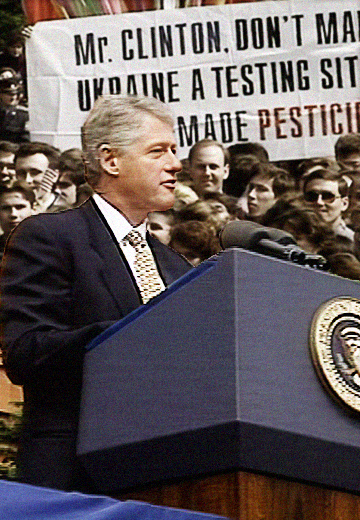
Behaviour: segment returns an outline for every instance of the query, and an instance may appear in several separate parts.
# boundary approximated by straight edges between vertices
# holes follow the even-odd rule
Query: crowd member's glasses
[[[307,202],[317,202],[319,198],[320,195],[321,197],[323,202],[329,203],[333,203],[337,198],[341,198],[341,195],[336,195],[334,194],[330,191],[325,191],[327,190],[321,191],[310,190],[304,193],[304,197]]]

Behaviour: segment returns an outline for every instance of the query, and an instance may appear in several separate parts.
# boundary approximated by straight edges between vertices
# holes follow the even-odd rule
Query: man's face
[[[64,171],[60,176],[56,184],[56,192],[59,193],[66,203],[70,206],[74,205],[76,203],[77,193],[77,186],[72,181],[69,175]]]
[[[142,126],[143,130],[141,136],[120,155],[116,157],[117,163],[117,193],[125,205],[123,209],[127,215],[134,214],[146,216],[150,211],[164,211],[172,207],[174,203],[174,193],[177,173],[181,171],[182,167],[181,163],[176,156],[176,143],[172,127],[153,116],[146,114]]]
[[[211,224],[218,230],[222,229],[231,218],[229,212],[224,204],[219,201],[210,199],[206,201],[212,210],[212,214],[206,220]]]
[[[272,188],[273,184],[273,179],[259,174],[251,178],[246,189],[247,197],[248,213],[250,217],[259,217],[265,214],[276,202],[276,198]]]
[[[148,215],[148,223],[147,228],[152,236],[156,238],[160,241],[165,244],[169,244],[170,240],[171,227],[171,218],[166,214],[159,212],[155,212]]]
[[[19,92],[16,90],[12,91],[0,92],[0,104],[4,105],[5,106],[15,106],[19,104],[20,99]]]
[[[353,153],[348,155],[343,159],[339,161],[342,166],[348,169],[360,169],[360,153],[355,152]]]
[[[347,197],[342,197],[339,192],[339,186],[337,181],[321,179],[314,179],[307,183],[304,192],[305,199],[313,208],[323,222],[331,226],[337,225],[341,218],[342,213],[347,209],[349,202]]]
[[[17,158],[15,165],[17,179],[28,183],[28,185],[35,189],[39,187],[45,172],[48,167],[49,163],[48,159],[44,154],[40,153],[35,153],[35,154],[24,157]]]
[[[20,57],[23,53],[23,45],[20,43],[16,43],[14,44],[7,47],[9,48],[7,48],[10,55],[14,57]]]
[[[10,185],[12,181],[14,181],[16,177],[15,172],[15,166],[14,162],[15,154],[10,152],[0,152],[0,184],[5,185]]]
[[[12,193],[4,193],[0,198],[0,225],[5,235],[8,236],[12,229],[24,219],[32,214],[32,210],[30,202],[25,198],[21,192],[14,192]]]
[[[193,185],[194,189],[200,196],[206,193],[222,193],[224,179],[228,178],[229,172],[229,165],[225,165],[225,159],[223,151],[221,148],[215,145],[200,147],[192,158],[189,171],[193,181]]]

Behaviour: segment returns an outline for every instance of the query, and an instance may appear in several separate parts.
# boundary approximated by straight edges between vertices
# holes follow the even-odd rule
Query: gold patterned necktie
[[[137,276],[138,285],[143,302],[146,303],[152,298],[158,295],[164,288],[162,280],[159,274],[152,254],[149,246],[139,231],[133,229],[126,236],[124,240],[129,242],[131,246],[135,249],[135,261],[134,265]]]

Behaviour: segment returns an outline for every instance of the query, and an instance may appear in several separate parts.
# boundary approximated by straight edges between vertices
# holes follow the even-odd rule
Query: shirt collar
[[[138,227],[133,227],[127,219],[113,206],[109,203],[102,197],[96,193],[92,195],[94,201],[103,215],[109,226],[114,234],[117,241],[121,242],[129,232],[133,229],[137,229],[145,240],[146,237],[146,222],[141,223]]]

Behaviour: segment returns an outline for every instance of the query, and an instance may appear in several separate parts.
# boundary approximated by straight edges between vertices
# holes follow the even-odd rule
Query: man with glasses
[[[349,228],[345,223],[343,216],[344,212],[348,209],[349,203],[348,191],[349,187],[345,178],[341,176],[338,172],[326,169],[320,169],[312,172],[304,177],[303,191],[305,200],[317,214],[322,221],[337,235],[347,238],[352,242],[354,238],[354,231]]]

